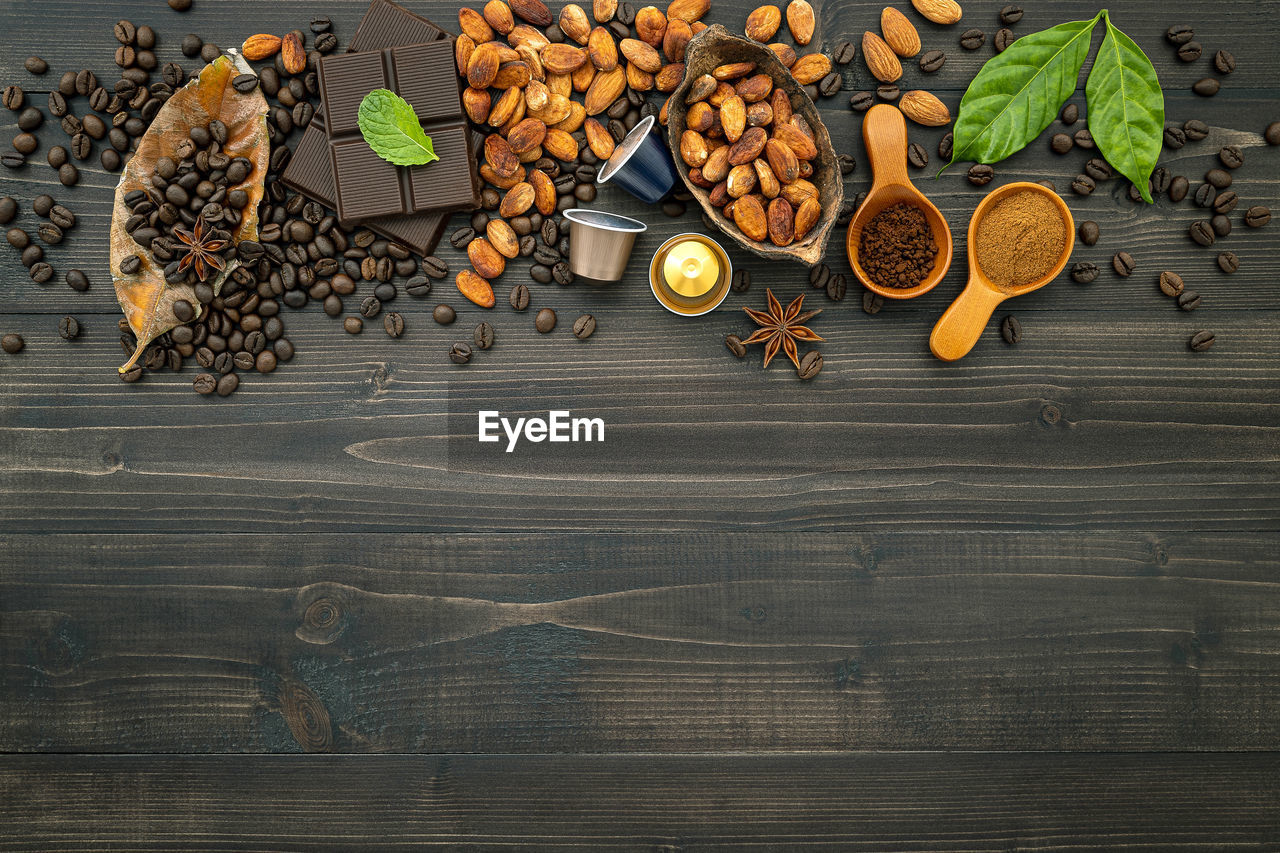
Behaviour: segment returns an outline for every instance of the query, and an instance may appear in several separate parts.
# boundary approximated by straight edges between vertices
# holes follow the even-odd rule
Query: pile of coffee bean
[[[1212,56],[1211,63],[1213,71],[1219,76],[1208,76],[1200,78],[1192,84],[1191,89],[1195,94],[1205,97],[1211,97],[1220,91],[1222,78],[1234,72],[1236,68],[1236,59],[1232,53],[1224,49],[1216,51]],[[1196,40],[1193,28],[1186,25],[1173,25],[1166,32],[1166,39],[1175,50],[1177,58],[1185,63],[1195,63],[1205,54],[1201,43]]]

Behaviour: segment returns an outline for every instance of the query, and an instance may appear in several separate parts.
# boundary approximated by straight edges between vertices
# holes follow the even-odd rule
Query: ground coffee
[[[938,249],[924,213],[918,208],[901,202],[885,209],[870,220],[863,230],[859,246],[859,262],[871,281],[882,287],[911,288],[918,286],[932,270]]]
[[[1026,190],[1017,192],[998,202],[984,215],[976,230],[975,255],[983,272],[999,288],[1018,287],[1041,279],[1051,270],[1061,257],[1066,241],[1066,227],[1056,205],[1044,194]]]

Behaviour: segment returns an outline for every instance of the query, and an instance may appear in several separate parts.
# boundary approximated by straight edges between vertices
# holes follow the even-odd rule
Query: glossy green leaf
[[[1105,37],[1098,51],[1086,85],[1088,125],[1099,151],[1110,165],[1136,185],[1145,201],[1152,202],[1148,181],[1161,153],[1164,118],[1164,100],[1154,67],[1143,51],[1126,35],[1114,26],[1107,15]]]
[[[953,163],[964,160],[990,164],[999,161],[1021,149],[1034,139],[1053,121],[1064,102],[1075,90],[1081,68],[1087,56],[1094,26],[1105,11],[1091,20],[1069,22],[1019,38],[1003,52],[988,61],[970,84],[961,102],[954,130]]]
[[[411,105],[395,93],[385,89],[375,89],[363,98],[358,111],[358,125],[365,140],[379,157],[397,165],[405,166],[426,164],[439,159],[434,152],[432,141],[424,132]]]

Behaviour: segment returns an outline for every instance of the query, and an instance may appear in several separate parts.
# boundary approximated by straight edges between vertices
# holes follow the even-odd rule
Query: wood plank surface
[[[1276,535],[1023,534],[460,536],[369,536],[353,542],[346,536],[106,536],[10,537],[0,557],[4,681],[0,696],[0,748],[7,751],[704,752],[912,749],[1080,750],[1275,749],[1280,746],[1279,594]]]
[[[16,756],[0,767],[0,851],[241,850],[568,850],[703,853],[710,851],[1186,851],[1275,850],[1280,843],[1280,760],[1275,753],[1178,755],[870,754],[851,756],[493,756],[104,757]]]

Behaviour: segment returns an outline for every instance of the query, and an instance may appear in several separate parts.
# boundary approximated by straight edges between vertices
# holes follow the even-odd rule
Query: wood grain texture
[[[1044,750],[1277,749],[1280,721],[1270,710],[1280,701],[1280,592],[1276,535],[1150,536],[1069,534],[553,536],[374,536],[353,543],[344,536],[107,536],[9,537],[0,556],[2,679],[0,694],[0,749],[9,751],[684,752],[979,749]]]
[[[1266,754],[1057,755],[1049,754],[670,757],[653,756],[227,757],[14,757],[0,767],[0,851],[179,850],[567,850],[709,853],[713,851],[917,851],[1274,850],[1280,841],[1276,815],[1280,809],[1279,758]]]

